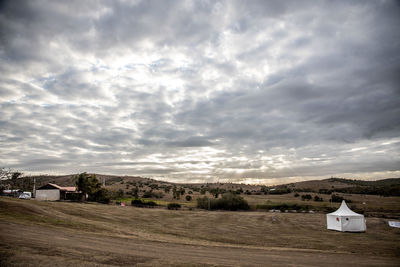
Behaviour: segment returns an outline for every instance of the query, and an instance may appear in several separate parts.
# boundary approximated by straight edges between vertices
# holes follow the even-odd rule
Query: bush
[[[154,207],[158,205],[153,201],[144,201],[139,199],[135,199],[131,201],[131,205],[137,207]]]
[[[152,190],[148,190],[150,191],[145,191],[142,196],[144,198],[150,198],[154,195],[153,194]]]
[[[149,207],[153,207],[157,206],[157,203],[153,201],[148,201],[143,203],[145,204],[145,205]]]
[[[177,210],[181,208],[181,205],[178,203],[169,203],[167,206],[168,209],[171,210]]]
[[[275,204],[264,204],[258,205],[257,204],[256,209],[273,210],[278,210],[282,211],[289,210],[293,210],[297,211],[304,210],[309,210],[309,205],[288,204],[285,203],[279,203]]]
[[[344,200],[348,203],[351,203],[351,200],[344,199],[343,197],[342,197],[338,195],[332,194],[331,199],[332,202],[339,202],[339,203],[343,201]]]
[[[204,209],[208,209],[208,203],[210,203],[210,209],[213,210],[229,210],[233,211],[238,210],[247,210],[250,208],[246,200],[241,197],[238,195],[231,193],[224,193],[220,199],[209,199],[208,197],[198,198],[197,201],[197,207],[200,208]]]
[[[104,188],[101,188],[95,192],[91,197],[92,197],[91,200],[97,202],[105,204],[107,204],[109,203],[111,198],[110,194],[108,190]]]
[[[151,184],[148,186],[152,189],[158,189],[159,188],[158,184]]]
[[[139,199],[135,199],[131,201],[131,205],[134,206],[143,205],[143,201]]]
[[[294,197],[299,197],[300,196],[297,192],[296,194],[295,192]]]
[[[306,200],[308,201],[312,199],[312,196],[309,194],[304,194],[306,195],[302,195],[301,198],[303,201]]]
[[[320,202],[324,201],[322,200],[324,199],[316,195],[314,197],[314,201]]]
[[[192,199],[193,198],[189,195],[186,195],[185,199],[188,201],[191,201]]]
[[[276,188],[273,190],[269,190],[268,193],[271,194],[279,195],[284,194],[288,194],[292,192],[293,191],[289,188]]]

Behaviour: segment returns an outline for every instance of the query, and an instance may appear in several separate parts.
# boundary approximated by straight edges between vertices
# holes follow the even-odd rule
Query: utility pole
[[[34,176],[33,181],[33,196],[35,199],[36,195],[36,179]]]

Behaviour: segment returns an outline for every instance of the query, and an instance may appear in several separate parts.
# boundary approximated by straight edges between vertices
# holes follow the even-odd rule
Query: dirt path
[[[103,233],[89,233],[75,230],[55,228],[36,225],[25,225],[0,221],[0,250],[1,266],[25,265],[36,266],[91,266],[107,265],[124,266],[163,266],[167,265],[196,266],[210,265],[215,266],[329,266],[347,265],[352,262],[358,266],[398,266],[398,259],[394,258],[359,255],[355,254],[335,253],[312,250],[268,248],[235,247],[188,245],[171,242],[151,241],[130,237],[110,236]]]

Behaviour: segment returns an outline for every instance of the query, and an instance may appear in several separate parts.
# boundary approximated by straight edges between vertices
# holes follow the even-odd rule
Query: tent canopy
[[[327,229],[340,231],[345,232],[362,232],[366,231],[366,225],[365,220],[363,215],[356,213],[349,209],[344,200],[343,200],[339,209],[334,212],[330,213],[326,215],[327,223]]]
[[[334,212],[328,214],[326,215],[343,216],[362,216],[363,218],[363,215],[357,213],[350,210],[346,204],[344,200],[343,200],[339,209]]]

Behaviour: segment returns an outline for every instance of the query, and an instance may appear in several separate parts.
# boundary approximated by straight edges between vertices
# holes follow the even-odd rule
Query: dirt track
[[[296,243],[302,240],[297,236],[293,235],[293,246],[261,246],[236,243],[224,243],[208,241],[197,239],[186,239],[178,235],[164,234],[154,230],[144,233],[139,232],[136,226],[113,222],[114,229],[102,230],[87,228],[92,226],[96,227],[101,219],[97,218],[91,222],[87,218],[85,227],[79,228],[51,223],[51,217],[46,217],[40,222],[30,222],[20,217],[20,213],[8,213],[22,207],[26,213],[29,207],[32,212],[53,212],[61,223],[61,218],[65,217],[64,208],[72,208],[74,204],[54,203],[37,204],[33,202],[26,202],[10,201],[8,208],[0,201],[0,216],[0,266],[97,266],[101,265],[128,266],[164,266],[168,265],[179,266],[315,266],[333,266],[355,264],[359,266],[398,266],[399,259],[396,255],[390,254],[379,256],[361,251],[346,252],[345,250],[336,250],[302,248]],[[137,221],[144,220],[143,216],[151,214],[152,218],[158,214],[165,217],[170,215],[169,211],[163,210],[148,210],[129,208],[127,209],[118,209],[117,212],[134,212]],[[82,209],[87,209],[90,216],[95,216],[89,210],[95,209],[106,210],[115,210],[115,207],[82,205]],[[232,216],[236,219],[236,213],[214,213],[209,216]],[[73,223],[80,218],[68,215]],[[192,217],[193,213],[185,213],[181,216],[188,214]],[[250,217],[259,215],[248,213]],[[361,234],[354,238],[364,238]],[[274,239],[279,239],[279,235],[275,235]],[[144,229],[151,226],[143,225]],[[327,242],[321,237],[321,242]],[[183,213],[176,212],[172,215]]]
[[[63,231],[37,226],[26,226],[0,223],[2,247],[11,255],[14,249],[18,248],[17,258],[9,257],[7,261],[3,261],[2,265],[18,265],[23,262],[38,266],[51,265],[79,265],[83,266],[94,265],[165,265],[227,265],[254,266],[259,265],[280,266],[284,265],[303,266],[328,266],[347,265],[351,262],[367,266],[396,266],[395,259],[338,253],[328,253],[321,251],[296,249],[235,247],[186,245],[177,243],[142,240],[134,238],[115,237],[96,234],[83,234],[73,231]]]

